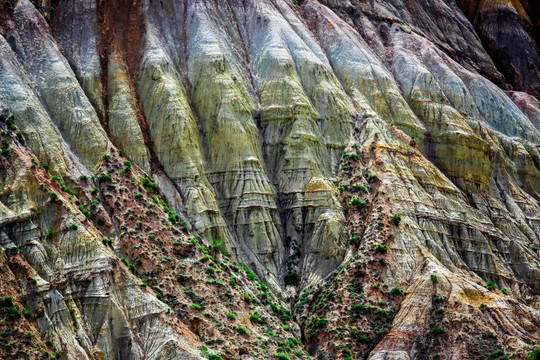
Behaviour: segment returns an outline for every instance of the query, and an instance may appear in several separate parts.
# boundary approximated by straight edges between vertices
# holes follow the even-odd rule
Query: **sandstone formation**
[[[0,0],[0,302],[0,357],[8,359],[295,359],[526,359],[540,343],[540,104],[539,10],[533,1],[373,0],[133,0]]]

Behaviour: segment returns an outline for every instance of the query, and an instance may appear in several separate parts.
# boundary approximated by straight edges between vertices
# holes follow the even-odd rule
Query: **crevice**
[[[101,125],[108,135],[109,133],[108,121],[109,105],[108,82],[108,56],[110,44],[110,28],[104,25],[106,22],[104,9],[102,3],[108,0],[98,0],[96,10],[97,11],[98,23],[100,27],[99,39],[100,39],[99,53],[101,70],[101,77],[102,83],[104,108],[103,113],[104,118],[100,118]]]

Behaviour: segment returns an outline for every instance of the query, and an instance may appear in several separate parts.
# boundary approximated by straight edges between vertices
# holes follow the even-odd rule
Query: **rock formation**
[[[353,0],[1,0],[0,11],[0,357],[7,359],[398,359],[526,359],[540,344],[540,54],[538,49],[540,8],[533,1]]]

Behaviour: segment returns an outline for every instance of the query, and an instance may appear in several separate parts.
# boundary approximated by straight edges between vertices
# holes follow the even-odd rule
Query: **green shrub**
[[[99,174],[97,178],[99,183],[112,182],[112,176],[109,174],[105,174]]]
[[[53,182],[54,181],[59,184],[62,182],[61,178],[55,175],[51,175],[50,178]]]
[[[221,356],[213,354],[208,354],[208,359],[211,360],[223,360]]]
[[[91,213],[87,210],[85,209],[83,205],[79,205],[79,208],[84,216],[88,221],[91,217]]]
[[[179,223],[181,227],[183,232],[187,234],[189,234],[189,229],[187,223],[184,221],[182,221]]]
[[[431,330],[431,331],[434,335],[438,335],[443,333],[444,331],[442,327],[436,327]]]
[[[399,226],[400,222],[401,222],[402,218],[401,214],[394,214],[392,218],[392,222],[393,222],[395,226]]]
[[[9,319],[12,320],[16,320],[20,318],[21,318],[21,313],[13,306],[6,308],[8,320]]]
[[[103,238],[102,241],[105,246],[107,246],[112,247],[113,241],[112,239],[108,238]]]
[[[124,163],[125,167],[126,166],[124,170],[125,173],[130,173],[132,170],[132,164],[129,160],[125,160]]]
[[[250,315],[250,318],[249,318],[252,323],[262,323],[263,320],[257,312],[254,312],[256,313]]]
[[[490,291],[495,291],[497,288],[494,282],[492,281],[488,281],[486,285],[486,289],[488,289]]]
[[[312,327],[316,329],[321,329],[325,328],[329,320],[329,319],[324,318],[320,318],[316,316],[314,316],[308,323],[307,325]],[[362,304],[357,304],[360,305]]]
[[[395,296],[400,295],[404,295],[404,294],[403,290],[398,287],[395,287],[390,290],[390,295]]]
[[[359,184],[353,186],[353,190],[357,191],[361,191],[365,193],[368,193],[369,192],[367,188],[363,185]]]
[[[81,174],[80,179],[82,182],[86,182],[88,181],[88,177],[84,175],[82,175]]]
[[[18,140],[19,140],[22,145],[25,145],[26,144],[26,140],[25,140],[24,136],[21,131],[17,131],[16,136]]]
[[[486,308],[486,304],[482,303],[481,303],[479,307],[480,310],[482,310]]]
[[[169,212],[168,219],[170,222],[170,223],[174,225],[179,223],[180,221],[180,217],[179,215],[174,213],[169,209]]]
[[[382,244],[378,244],[374,247],[373,251],[376,253],[386,253],[388,250],[389,249],[387,245]]]
[[[274,357],[280,360],[290,360],[290,357],[288,355],[281,353],[278,353],[274,354]]]
[[[45,239],[52,239],[54,236],[54,229],[52,228],[50,228],[47,232],[45,236]]]
[[[68,229],[73,230],[78,230],[78,228],[79,228],[77,224],[71,224],[68,228]]]
[[[377,309],[377,312],[376,319],[380,319],[385,317],[389,315],[389,314],[386,310],[382,309]]]
[[[155,294],[158,299],[159,300],[163,302],[164,302],[164,298],[162,294],[159,292],[155,291]]]
[[[534,350],[527,356],[527,360],[540,360],[540,348],[538,348]]]
[[[100,192],[98,188],[96,187],[95,187],[89,192],[93,195],[95,195],[99,193]]]
[[[195,310],[199,310],[198,311],[202,310],[202,306],[198,304],[193,303],[190,307]]]
[[[439,282],[438,281],[438,277],[437,276],[432,274],[430,277],[432,282],[435,283]]]
[[[13,254],[11,255],[23,254],[23,251],[21,249],[16,246],[9,248],[9,251]]]
[[[74,195],[73,191],[66,185],[62,184],[60,186],[62,191],[63,191],[73,196]]]
[[[97,225],[102,226],[106,224],[106,220],[103,218],[98,218],[97,221]]]
[[[350,203],[350,204],[354,206],[359,210],[361,210],[366,207],[367,203],[366,201],[363,201],[358,198],[353,198]]]
[[[502,357],[505,355],[505,352],[501,350],[499,350],[494,352],[489,355],[489,359],[494,359]]]
[[[2,140],[2,155],[6,156],[9,155],[10,151],[10,146],[8,141],[6,140]]]
[[[26,318],[32,318],[33,316],[33,312],[29,310],[25,309],[23,309],[23,313]]]
[[[222,245],[223,241],[218,237],[212,237],[210,240],[210,244],[212,248],[213,248],[216,253]]]
[[[56,192],[52,191],[49,193],[51,200],[52,201],[53,201],[57,199],[58,199],[58,194]]]
[[[438,303],[443,301],[443,299],[444,298],[440,297],[437,296],[433,298],[433,302]]]
[[[142,184],[144,188],[148,191],[153,193],[157,193],[158,192],[158,188],[157,184],[147,177],[143,177],[145,178],[142,178]]]
[[[231,312],[227,313],[227,315],[228,319],[232,320],[236,320],[237,318],[237,316],[232,312]]]
[[[13,307],[14,303],[13,304],[13,299],[10,297],[6,297],[4,298],[0,298],[0,306],[5,307]]]
[[[123,256],[120,260],[128,267],[130,271],[132,271],[135,275],[136,273],[136,267],[132,264],[124,257]]]
[[[361,335],[357,338],[359,342],[364,343],[370,343],[374,340],[370,338],[363,335]]]
[[[282,306],[278,306],[272,302],[270,302],[270,306],[273,312],[278,316],[284,321],[288,321],[292,319],[292,312],[286,309]]]
[[[234,328],[234,331],[238,333],[238,334],[245,335],[249,334],[249,332],[246,328],[241,326],[238,326]]]
[[[105,162],[109,162],[110,158],[110,155],[106,154],[104,156],[103,154],[103,159]]]
[[[366,175],[368,182],[372,182],[376,180],[377,180],[377,175],[369,173]],[[372,150],[373,149],[376,147],[372,146]]]
[[[246,265],[242,265],[242,267],[244,270],[246,274],[246,277],[252,281],[259,281],[258,277],[248,268],[247,267]]]
[[[509,295],[509,291],[505,288],[502,288],[501,291],[503,294],[508,295]]]

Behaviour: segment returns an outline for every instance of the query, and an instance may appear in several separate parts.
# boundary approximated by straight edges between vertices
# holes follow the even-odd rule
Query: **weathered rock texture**
[[[530,92],[536,96],[540,96],[540,76],[538,44],[540,37],[539,23],[540,9],[538,2],[525,0],[502,1],[496,0],[457,0],[458,5],[474,26],[486,49],[504,76],[508,84],[512,86],[514,90]]]
[[[2,0],[0,6],[0,98],[2,148],[0,178],[0,354],[1,358],[114,359],[260,359],[264,358],[369,359],[452,359],[525,358],[540,340],[540,103],[539,8],[532,2],[518,1],[200,0],[100,0],[56,1]]]

